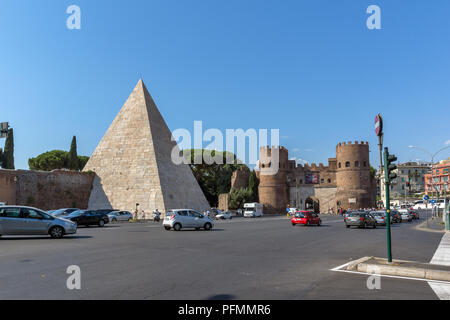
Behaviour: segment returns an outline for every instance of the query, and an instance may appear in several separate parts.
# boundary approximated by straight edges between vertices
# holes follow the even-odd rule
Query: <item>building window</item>
[[[359,167],[359,162],[357,161],[355,161],[355,167]]]
[[[348,167],[350,167],[350,162],[346,162],[345,166]]]
[[[329,182],[327,183],[331,183],[331,179],[326,180]]]
[[[367,167],[367,163],[368,162],[364,161],[363,166],[366,167]]]
[[[338,167],[341,168],[341,163],[339,161]]]
[[[321,184],[325,183],[324,182],[324,179],[321,179]]]

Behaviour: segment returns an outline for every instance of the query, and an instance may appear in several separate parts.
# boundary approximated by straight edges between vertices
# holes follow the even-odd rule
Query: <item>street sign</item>
[[[427,195],[426,194],[423,198],[424,201],[428,201],[429,200],[429,196]]]
[[[383,133],[383,122],[381,114],[378,114],[375,119],[375,129],[376,135],[380,137]]]
[[[435,200],[431,200],[430,202],[431,204],[435,204],[437,202]]]

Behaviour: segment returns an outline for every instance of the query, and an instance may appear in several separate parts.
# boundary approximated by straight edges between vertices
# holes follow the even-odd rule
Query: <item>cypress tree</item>
[[[259,184],[255,170],[254,170],[250,173],[249,180],[249,187],[248,187],[252,195],[253,201],[257,202],[258,200],[258,186]]]
[[[68,169],[73,170],[79,170],[79,162],[77,153],[77,149],[76,136],[73,136],[73,137],[69,154],[68,163]]]
[[[3,168],[6,169],[15,169],[14,162],[14,143],[13,130],[12,128],[8,130],[8,133],[5,144],[5,148],[3,154]]]

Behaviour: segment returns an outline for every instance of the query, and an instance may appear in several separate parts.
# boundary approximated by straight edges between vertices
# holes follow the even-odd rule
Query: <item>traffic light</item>
[[[390,155],[388,149],[389,148],[385,148],[385,154],[384,152],[385,162],[385,176],[386,182],[390,183],[395,179],[397,178],[397,174],[393,171],[397,169],[397,165],[393,164],[397,161],[397,157],[394,155]]]

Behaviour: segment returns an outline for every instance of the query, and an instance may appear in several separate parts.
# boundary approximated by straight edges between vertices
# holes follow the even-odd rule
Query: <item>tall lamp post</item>
[[[423,148],[412,145],[410,145],[409,148],[413,148],[426,152],[431,158],[431,180],[432,192],[432,196],[433,196],[435,189],[434,183],[435,185],[434,178],[434,169],[433,171],[434,160],[437,154],[446,149],[450,148],[450,145],[447,146],[440,149],[434,153],[432,153],[429,151]],[[439,200],[439,192],[440,191],[436,190],[437,194],[437,200]],[[438,214],[439,212],[439,201],[437,202],[438,206]]]

